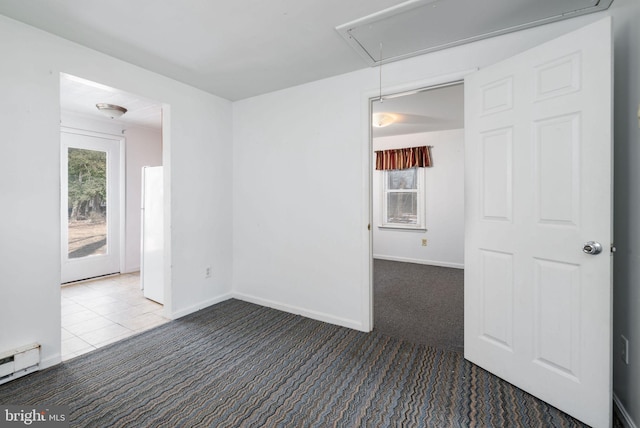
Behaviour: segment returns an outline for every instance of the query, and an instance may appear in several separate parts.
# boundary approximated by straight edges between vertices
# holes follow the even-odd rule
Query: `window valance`
[[[407,169],[417,167],[431,167],[432,165],[430,146],[422,146],[420,147],[415,147],[380,151],[376,151],[376,170],[388,170]]]

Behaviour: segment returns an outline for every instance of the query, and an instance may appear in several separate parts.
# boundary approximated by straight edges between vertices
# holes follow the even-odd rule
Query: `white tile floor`
[[[140,285],[139,273],[112,276],[62,287],[62,361],[67,360],[121,339],[162,324],[170,320],[162,316],[163,306],[144,297]]]

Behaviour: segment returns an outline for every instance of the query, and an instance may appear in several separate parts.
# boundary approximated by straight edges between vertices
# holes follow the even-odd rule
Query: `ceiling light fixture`
[[[128,111],[123,107],[117,105],[104,103],[97,103],[96,106],[98,110],[104,114],[112,119],[119,118]]]
[[[386,127],[394,123],[396,120],[395,116],[388,113],[374,113],[372,119],[372,126],[378,128]]]

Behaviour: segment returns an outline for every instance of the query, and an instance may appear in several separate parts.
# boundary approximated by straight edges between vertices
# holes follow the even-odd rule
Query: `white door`
[[[120,159],[119,152],[121,140],[117,137],[79,131],[63,129],[61,133],[61,161],[62,253],[61,282],[64,283],[120,272],[120,232],[119,167]]]
[[[607,18],[470,75],[465,81],[465,229],[465,358],[593,427],[608,427],[611,419],[611,313],[612,299],[610,246],[612,239],[612,63],[611,19]],[[588,241],[600,242],[603,251],[596,255],[585,254],[583,248]]]

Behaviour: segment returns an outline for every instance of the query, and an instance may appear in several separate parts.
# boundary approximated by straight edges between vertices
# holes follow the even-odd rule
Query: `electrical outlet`
[[[211,267],[206,267],[205,270],[205,278],[210,278],[211,276],[211,271],[212,271]]]
[[[428,239],[424,238],[420,241],[422,242],[422,246],[427,246],[427,240]]]
[[[629,343],[627,338],[623,335],[621,335],[620,340],[620,356],[623,362],[628,365],[629,363]]]

